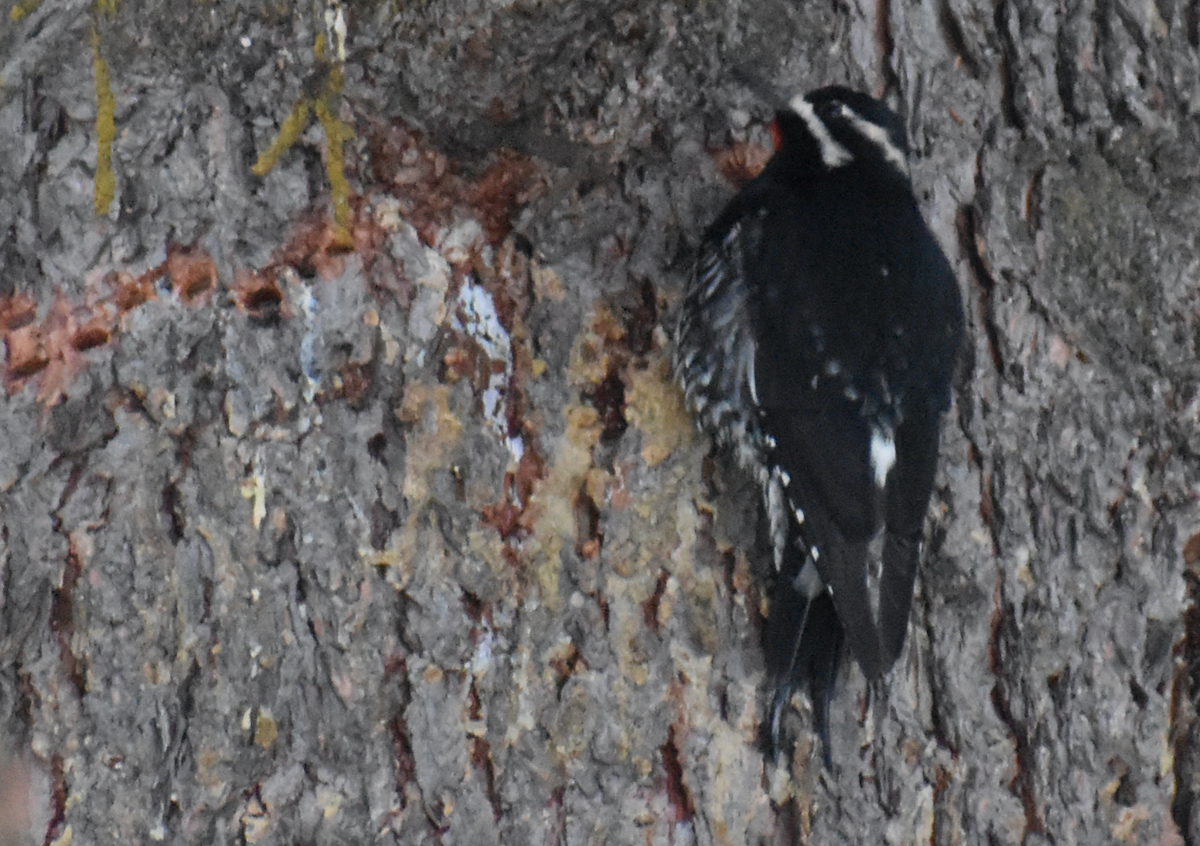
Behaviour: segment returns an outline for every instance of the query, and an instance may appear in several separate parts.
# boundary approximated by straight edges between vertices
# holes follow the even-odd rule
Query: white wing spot
[[[877,429],[873,430],[870,446],[870,460],[876,485],[881,488],[885,485],[887,477],[896,460],[896,449],[893,435],[889,429]]]
[[[852,154],[843,146],[834,139],[825,125],[816,114],[812,106],[803,95],[794,97],[788,105],[805,123],[810,132],[818,143],[822,160],[827,167],[834,169],[847,165],[853,160]]]
[[[795,589],[811,601],[824,589],[824,585],[815,566],[807,561],[795,578],[794,583]]]

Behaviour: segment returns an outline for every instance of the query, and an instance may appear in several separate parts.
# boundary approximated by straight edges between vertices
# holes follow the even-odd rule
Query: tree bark
[[[577,843],[1200,844],[1200,621],[1194,604],[1200,558],[1197,220],[1200,216],[1200,11],[1195,3],[1114,0],[643,4],[605,0],[333,4],[19,2],[0,31],[0,328],[6,347],[0,417],[0,843]],[[670,321],[704,226],[766,155],[770,109],[736,78],[741,67],[789,93],[836,82],[895,97],[910,126],[916,194],[960,276],[971,335],[949,415],[907,649],[881,689],[870,692],[857,668],[845,671],[833,709],[833,767],[824,769],[804,702],[790,720],[797,753],[777,769],[762,758],[761,590],[769,563],[756,490],[694,431],[668,372]]]

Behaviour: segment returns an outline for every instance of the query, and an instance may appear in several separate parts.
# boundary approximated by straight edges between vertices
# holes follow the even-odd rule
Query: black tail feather
[[[802,686],[806,679],[797,677],[796,669],[800,643],[804,634],[810,604],[805,596],[797,591],[788,579],[781,574],[772,591],[767,619],[764,624],[763,638],[766,669],[773,688],[772,703],[769,714],[769,752],[772,759],[780,753],[780,720],[794,689]]]
[[[810,601],[797,590],[790,580],[780,578],[774,589],[764,633],[764,645],[767,667],[774,689],[770,714],[769,752],[774,759],[781,753],[780,721],[794,690],[806,688],[812,704],[816,731],[823,745],[823,755],[826,766],[831,766],[831,748],[828,722],[829,706],[834,693],[845,636],[844,630],[837,616],[831,595],[824,589]]]
[[[919,562],[920,548],[920,536],[906,537],[895,534],[889,531],[885,539],[882,560],[883,565],[879,593],[879,633],[881,645],[882,672],[887,672],[899,657],[906,639],[915,577]]]

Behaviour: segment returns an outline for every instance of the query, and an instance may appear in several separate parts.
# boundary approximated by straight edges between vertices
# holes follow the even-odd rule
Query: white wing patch
[[[876,485],[881,488],[885,486],[888,475],[896,460],[896,448],[893,435],[890,429],[874,428],[872,434],[870,449],[870,460]]]
[[[810,132],[817,141],[824,164],[832,170],[846,165],[853,161],[853,156],[848,150],[834,139],[823,122],[816,114],[812,106],[804,96],[800,95],[795,97],[789,102],[789,106],[805,123]]]
[[[777,570],[782,568],[784,552],[786,548],[788,537],[788,530],[787,523],[789,519],[786,509],[787,498],[782,481],[780,477],[781,468],[776,467],[766,481],[765,488],[765,497],[773,549],[775,566]]]

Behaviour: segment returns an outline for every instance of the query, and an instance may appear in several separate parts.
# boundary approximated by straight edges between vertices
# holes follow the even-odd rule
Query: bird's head
[[[791,99],[785,108],[778,111],[772,129],[777,151],[785,156],[796,157],[812,167],[827,170],[836,170],[853,164],[881,164],[907,177],[907,145],[904,126],[899,116],[884,104],[868,95],[840,86],[829,86]]]

